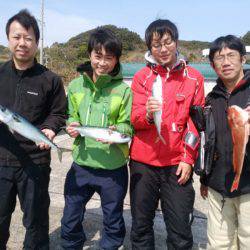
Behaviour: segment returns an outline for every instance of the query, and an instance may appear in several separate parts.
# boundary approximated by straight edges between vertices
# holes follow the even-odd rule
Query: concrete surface
[[[56,152],[52,150],[52,168],[50,186],[49,188],[51,200],[50,213],[50,239],[51,249],[60,249],[60,222],[62,215],[64,205],[63,192],[64,183],[66,174],[72,162],[72,158],[70,153],[64,153],[62,164],[58,161]],[[89,249],[93,250],[98,249],[98,242],[100,238],[100,232],[102,228],[102,215],[99,196],[95,194],[88,204],[84,224],[87,240],[83,249]],[[195,216],[192,228],[194,236],[194,249],[206,249],[207,238],[206,235],[207,221],[206,217],[207,211],[207,202],[202,199],[199,194],[199,184],[198,177],[194,175],[194,186],[196,191],[196,195],[194,215]],[[22,225],[22,213],[18,204],[12,218],[11,226],[10,230],[11,234],[8,244],[8,249],[17,250],[21,249],[25,231]],[[156,214],[155,221],[155,236],[156,250],[161,250],[166,249],[166,243],[165,245],[166,235],[165,226],[160,209]],[[126,224],[127,232],[124,244],[125,249],[131,249],[129,237],[131,227],[130,204],[128,194],[125,199],[124,210],[124,216]],[[59,146],[71,148],[72,140],[66,135],[60,135],[55,139]]]

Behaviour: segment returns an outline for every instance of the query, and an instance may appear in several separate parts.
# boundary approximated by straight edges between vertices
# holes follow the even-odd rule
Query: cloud
[[[68,41],[72,37],[88,30],[104,24],[102,21],[95,19],[87,19],[79,15],[67,14],[60,13],[60,12],[45,8],[44,13],[44,46],[51,46],[55,41],[60,43]],[[24,6],[17,6],[20,7],[16,9],[9,15],[6,13],[0,17],[1,24],[0,25],[0,44],[7,46],[7,39],[5,33],[5,26],[7,21],[10,17],[18,12]],[[36,6],[30,5],[29,8],[32,14],[40,20],[40,12],[39,14],[40,9]],[[41,24],[39,20],[39,25]]]
[[[44,31],[44,44],[49,46],[53,44],[55,42],[64,42],[68,41],[71,37],[77,35],[82,32],[84,32],[90,29],[92,29],[103,24],[101,21],[92,19],[90,20],[84,18],[84,17],[73,15],[65,15],[55,11],[51,10],[45,10],[44,17],[45,24]]]

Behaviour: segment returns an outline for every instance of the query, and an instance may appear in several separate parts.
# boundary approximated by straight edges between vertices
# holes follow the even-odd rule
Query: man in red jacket
[[[167,230],[167,249],[183,249],[187,250],[192,248],[193,242],[191,227],[193,216],[194,192],[192,184],[192,166],[196,158],[199,140],[198,133],[189,115],[191,106],[204,106],[204,79],[198,71],[186,64],[185,60],[179,58],[177,49],[178,37],[178,31],[176,26],[168,20],[156,20],[150,24],[146,31],[145,36],[146,43],[149,50],[145,56],[148,65],[135,74],[132,85],[133,97],[132,115],[131,119],[135,130],[135,135],[132,142],[130,167],[131,173],[131,184],[130,188],[132,220],[131,240],[133,249],[154,249],[154,239],[153,222],[159,199]],[[162,101],[152,97],[152,87],[157,81],[158,89],[154,88],[154,92],[161,91]],[[155,114],[160,111],[163,113],[157,119]],[[160,124],[160,129],[157,130],[156,125]]]

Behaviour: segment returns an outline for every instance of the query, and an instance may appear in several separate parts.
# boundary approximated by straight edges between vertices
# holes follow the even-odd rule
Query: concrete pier
[[[49,189],[51,199],[50,214],[50,241],[51,249],[60,249],[60,222],[62,215],[64,205],[63,192],[64,183],[66,174],[69,169],[72,162],[72,158],[70,153],[64,153],[62,163],[59,162],[55,151],[52,151],[52,166],[51,179]],[[88,204],[84,224],[84,228],[88,239],[83,249],[88,249],[95,250],[99,249],[98,243],[100,239],[100,235],[102,227],[102,212],[100,206],[100,198],[95,194]],[[194,209],[194,221],[192,227],[194,238],[194,249],[206,249],[207,237],[206,238],[207,218],[207,202],[202,199],[199,193],[199,182],[198,177],[194,174],[194,185],[196,192],[196,197]],[[11,235],[8,244],[8,249],[15,250],[22,249],[22,244],[24,237],[25,231],[22,224],[22,213],[20,210],[19,202],[13,215],[10,229]],[[166,249],[166,233],[165,226],[160,209],[156,212],[155,223],[155,236],[156,250],[161,250]],[[124,207],[124,217],[125,219],[127,232],[124,244],[124,249],[131,249],[130,240],[129,241],[131,225],[130,205],[129,194],[126,195]],[[68,135],[63,134],[55,138],[59,146],[71,148],[72,142]]]

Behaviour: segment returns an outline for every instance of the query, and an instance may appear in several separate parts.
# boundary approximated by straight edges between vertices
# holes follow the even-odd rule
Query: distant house
[[[203,57],[207,57],[209,54],[209,49],[207,48],[208,49],[203,49],[202,51],[202,55]]]
[[[202,56],[204,57],[208,57],[209,53],[209,49],[207,48],[208,49],[203,49],[202,52]],[[247,55],[250,55],[250,46],[245,46]]]
[[[250,55],[250,46],[245,46],[246,48],[246,53]]]

